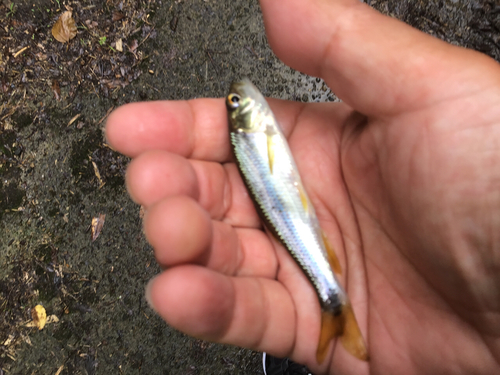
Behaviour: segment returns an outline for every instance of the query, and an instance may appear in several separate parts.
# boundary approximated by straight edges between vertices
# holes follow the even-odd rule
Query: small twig
[[[246,49],[250,52],[259,60],[263,60],[264,59],[260,57],[251,46],[245,46],[245,50]]]
[[[214,68],[214,71],[215,69],[217,75],[220,76],[219,72],[215,63],[210,54],[209,50],[206,50],[206,53],[210,60]]]
[[[76,115],[69,121],[69,123],[67,124],[67,128],[68,127],[76,121],[81,115],[81,113],[80,113]]]
[[[150,36],[152,31],[150,32],[146,35],[146,36],[138,45],[136,49],[142,45]]]
[[[16,58],[27,49],[30,47],[28,46],[27,46],[23,48],[14,54],[13,57]]]

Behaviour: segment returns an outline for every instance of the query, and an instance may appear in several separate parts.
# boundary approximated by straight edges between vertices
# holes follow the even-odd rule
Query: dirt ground
[[[308,77],[285,66],[274,56],[267,43],[258,3],[254,0],[142,0],[20,1],[0,0],[0,374],[177,374],[181,375],[262,374],[259,353],[206,342],[187,337],[166,325],[148,307],[143,297],[144,286],[159,270],[150,247],[142,234],[139,207],[130,201],[124,188],[124,174],[128,159],[108,148],[101,133],[106,117],[113,108],[132,101],[224,96],[232,78],[248,76],[268,95],[292,100],[315,101],[335,100],[335,96],[319,79]],[[500,5],[498,1],[434,0],[366,1],[379,10],[446,41],[481,51],[500,61]],[[70,8],[77,27],[77,36],[66,44],[56,41],[50,32],[59,15]],[[32,307],[42,304],[53,321],[42,330],[29,326]],[[91,222],[101,214],[106,214],[102,231],[94,242],[91,238]]]

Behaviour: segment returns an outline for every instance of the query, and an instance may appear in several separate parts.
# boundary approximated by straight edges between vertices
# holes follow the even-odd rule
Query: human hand
[[[366,364],[347,354],[341,345],[333,344],[326,362],[318,366],[315,357],[320,325],[320,309],[313,289],[283,248],[276,246],[261,229],[260,223],[231,158],[224,99],[129,104],[115,111],[108,120],[106,132],[110,145],[133,158],[127,174],[127,187],[134,200],[148,208],[143,226],[160,265],[166,269],[150,284],[149,297],[157,312],[173,326],[196,337],[248,347],[307,364],[314,373],[349,374],[498,373],[500,357],[500,134],[500,66],[484,55],[446,44],[376,12],[356,0],[312,1],[289,0],[286,6],[271,0],[261,1],[270,44],[281,60],[300,71],[323,78],[344,103],[301,103],[270,100],[270,105],[287,135],[304,182],[325,232],[334,246],[344,270],[343,279],[372,358]]]

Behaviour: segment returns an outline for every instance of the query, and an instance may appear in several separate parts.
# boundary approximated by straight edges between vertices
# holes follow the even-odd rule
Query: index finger
[[[199,99],[187,101],[162,101],[127,104],[114,111],[109,117],[106,124],[106,137],[108,142],[113,148],[126,155],[134,157],[147,150],[165,150],[186,157],[198,159],[209,159],[215,161],[223,161],[229,159],[230,151],[227,136],[227,116],[223,99]]]
[[[231,151],[229,145],[227,114],[223,98],[217,99],[195,99],[187,101],[163,101],[136,103],[131,103],[118,108],[108,118],[105,129],[107,141],[114,149],[130,157],[135,157],[146,151],[155,150],[165,150],[187,158],[218,162],[226,162],[231,160]],[[270,104],[286,134],[292,129],[298,115],[304,106],[300,103],[270,100]]]

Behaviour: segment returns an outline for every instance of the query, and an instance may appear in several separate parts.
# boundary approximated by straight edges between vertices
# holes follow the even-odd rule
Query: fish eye
[[[229,94],[226,101],[227,105],[230,109],[235,109],[239,107],[241,98],[238,94],[230,93],[232,94]]]

